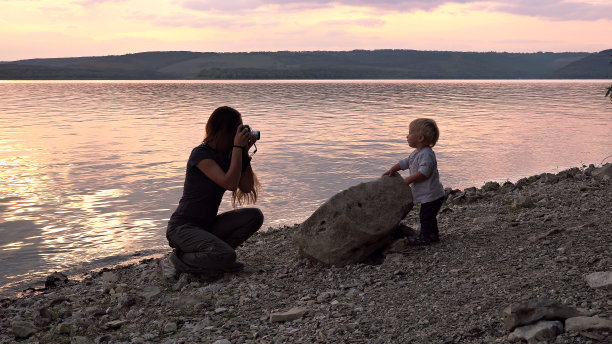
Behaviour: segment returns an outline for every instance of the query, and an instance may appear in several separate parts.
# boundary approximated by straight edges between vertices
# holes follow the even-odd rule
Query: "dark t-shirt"
[[[214,159],[224,172],[228,172],[230,159],[222,161],[215,150],[203,143],[193,149],[187,163],[183,194],[180,200],[177,208],[169,220],[169,224],[173,226],[179,226],[187,223],[191,223],[204,228],[209,227],[214,221],[218,211],[223,195],[226,190],[207,177],[196,165],[204,159]]]

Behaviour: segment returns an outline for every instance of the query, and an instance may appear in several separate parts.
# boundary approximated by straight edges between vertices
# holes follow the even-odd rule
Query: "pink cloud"
[[[485,3],[490,4],[490,8],[502,12],[527,16],[547,18],[555,20],[596,20],[603,19],[612,20],[612,5],[606,4],[598,4],[577,1],[571,2],[560,0],[543,0],[539,1],[525,0],[500,0],[496,1],[480,0],[434,0],[430,1],[418,0],[379,0],[375,1],[367,0],[245,0],[223,1],[205,0],[201,1],[193,0],[184,0],[179,4],[185,8],[201,11],[237,12],[256,9],[266,5],[279,5],[288,7],[317,8],[336,4],[343,5],[363,6],[381,10],[407,12],[419,10],[430,11],[447,4],[470,4]]]
[[[104,3],[117,3],[129,1],[130,0],[81,0],[77,2],[76,3],[81,5],[85,7],[89,7],[98,5]]]

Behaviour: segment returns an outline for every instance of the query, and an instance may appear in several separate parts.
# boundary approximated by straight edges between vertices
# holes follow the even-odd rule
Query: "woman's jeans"
[[[211,270],[222,270],[231,266],[236,260],[236,248],[254,234],[261,226],[263,222],[263,214],[258,208],[241,208],[217,215],[216,220],[209,228],[205,229],[189,223],[177,226],[173,226],[169,224],[166,235],[171,247],[175,248],[170,258],[178,271],[196,273]]]

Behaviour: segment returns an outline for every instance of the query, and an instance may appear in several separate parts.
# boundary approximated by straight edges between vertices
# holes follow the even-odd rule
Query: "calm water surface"
[[[434,117],[442,131],[436,150],[442,182],[446,187],[461,188],[481,185],[488,180],[511,181],[542,172],[554,172],[584,164],[610,162],[612,151],[612,102],[603,97],[610,80],[594,81],[349,81],[189,82],[0,82],[0,292],[14,290],[24,281],[40,280],[52,270],[74,271],[121,262],[129,258],[168,251],[164,226],[180,198],[186,161],[191,149],[202,140],[206,118],[219,105],[230,105],[243,112],[244,122],[263,132],[252,164],[263,186],[259,206],[267,217],[263,228],[300,223],[331,195],[358,183],[374,179],[411,151],[405,140],[409,121],[418,117]],[[227,195],[221,210],[231,209]]]

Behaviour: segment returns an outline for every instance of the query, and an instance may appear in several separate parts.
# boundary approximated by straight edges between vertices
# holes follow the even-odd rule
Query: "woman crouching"
[[[250,164],[249,150],[258,139],[242,121],[241,114],[233,108],[224,106],[216,109],[210,116],[206,125],[206,135],[202,143],[193,149],[187,163],[183,193],[177,208],[169,220],[166,235],[170,245],[174,250],[170,256],[170,260],[178,272],[199,274],[214,271],[240,271],[245,266],[236,260],[236,248],[256,232],[263,224],[263,214],[258,208],[242,208],[217,214],[222,198],[226,190],[232,190],[232,206],[256,202],[259,184]]]

